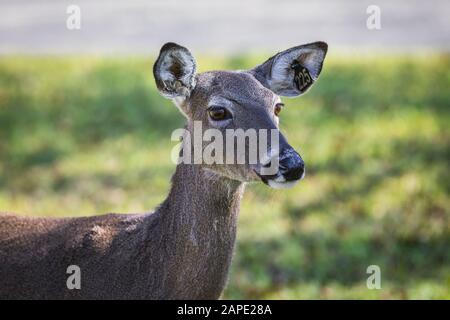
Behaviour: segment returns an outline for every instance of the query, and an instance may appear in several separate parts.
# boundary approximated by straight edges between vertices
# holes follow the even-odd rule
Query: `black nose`
[[[301,179],[303,177],[305,170],[305,166],[304,162],[298,153],[292,149],[288,149],[282,153],[282,156],[279,163],[280,167],[280,172],[287,181],[292,181]]]

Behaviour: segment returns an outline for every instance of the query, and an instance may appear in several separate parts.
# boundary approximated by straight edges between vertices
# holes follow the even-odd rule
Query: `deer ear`
[[[157,87],[161,94],[167,98],[188,97],[195,86],[196,64],[195,60],[189,50],[175,43],[165,43],[161,49],[158,58],[153,67],[153,72]]]
[[[277,94],[283,96],[297,96],[306,92],[317,79],[321,71],[322,67],[327,51],[328,45],[324,42],[316,42],[291,48],[275,55],[262,64],[251,70],[250,71],[263,85]]]

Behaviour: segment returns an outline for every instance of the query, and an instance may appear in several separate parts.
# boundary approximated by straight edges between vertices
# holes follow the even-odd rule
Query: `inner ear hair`
[[[265,86],[277,94],[284,96],[297,96],[307,91],[318,77],[322,69],[323,62],[326,56],[328,45],[324,42],[317,42],[294,47],[281,52],[270,58],[266,62],[249,71]]]
[[[297,62],[306,67],[307,67],[313,78],[313,81],[317,79],[322,69],[323,63],[328,49],[328,45],[324,42],[316,42],[310,44],[304,45],[297,48],[299,52],[297,57],[293,63]]]
[[[154,64],[153,71],[157,87],[161,94],[167,98],[188,97],[195,86],[196,64],[195,60],[187,48],[186,48],[174,43],[166,43],[161,49],[158,58]]]

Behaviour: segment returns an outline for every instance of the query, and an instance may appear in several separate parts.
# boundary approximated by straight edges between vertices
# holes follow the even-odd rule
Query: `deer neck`
[[[197,291],[201,298],[218,298],[225,285],[235,243],[237,218],[239,210],[241,197],[244,190],[244,184],[240,182],[219,176],[204,169],[200,165],[190,164],[179,164],[172,178],[172,188],[166,201],[161,205],[160,210],[163,228],[165,235],[165,245],[170,255],[167,260],[173,275],[177,275],[172,286],[182,288],[189,288],[189,294],[191,298],[193,291]],[[184,296],[181,291],[178,296]]]

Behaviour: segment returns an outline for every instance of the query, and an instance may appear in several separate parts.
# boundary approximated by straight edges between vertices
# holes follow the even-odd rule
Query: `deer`
[[[242,196],[247,183],[262,182],[272,188],[291,187],[305,176],[305,162],[280,132],[275,153],[269,145],[266,159],[261,158],[255,163],[228,163],[224,164],[178,163],[171,179],[171,186],[167,197],[154,211],[138,214],[109,214],[71,218],[27,217],[4,212],[0,217],[0,299],[219,299],[226,286],[236,239],[237,220]],[[303,95],[319,77],[328,48],[326,42],[315,42],[293,47],[276,54],[261,64],[249,70],[197,72],[197,64],[189,49],[174,43],[164,44],[152,69],[158,91],[164,97],[170,99],[185,117],[187,133],[192,131],[194,121],[200,121],[205,128],[214,128],[222,132],[228,129],[267,129],[279,131],[279,118],[283,105],[281,97],[293,97]],[[81,288],[69,289],[67,285],[67,268],[72,265],[80,267]],[[276,157],[278,162],[274,173],[265,174],[263,168]],[[183,146],[190,142],[186,139],[180,139]],[[193,147],[187,144],[185,151]]]

